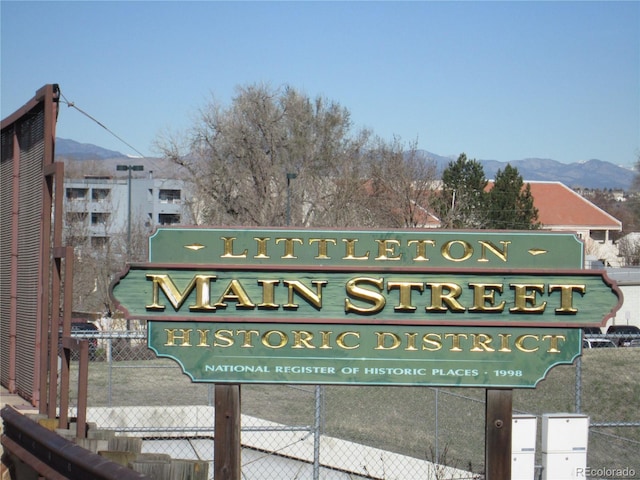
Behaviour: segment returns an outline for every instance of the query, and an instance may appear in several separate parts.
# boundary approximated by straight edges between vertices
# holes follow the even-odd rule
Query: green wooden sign
[[[574,235],[544,232],[372,231],[259,229],[161,228],[149,240],[149,263],[133,264],[112,283],[111,295],[129,318],[148,319],[148,344],[158,355],[175,359],[194,381],[220,383],[283,383],[513,387],[534,387],[555,364],[570,363],[581,353],[581,326],[601,326],[622,304],[622,294],[603,271],[583,270],[583,245]]]
[[[265,383],[456,386],[515,387],[534,387],[552,366],[570,363],[580,354],[581,334],[577,329],[433,327],[408,327],[368,325],[348,326],[327,324],[231,323],[205,322],[168,322],[154,321],[149,323],[149,346],[160,356],[175,359],[193,382],[235,383]]]

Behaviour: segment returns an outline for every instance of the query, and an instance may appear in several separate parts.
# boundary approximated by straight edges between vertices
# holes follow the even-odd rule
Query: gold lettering
[[[275,243],[278,244],[284,241],[284,255],[280,258],[285,259],[294,259],[298,258],[294,253],[294,247],[295,243],[303,244],[303,240],[299,238],[276,238]]]
[[[391,281],[387,283],[387,290],[390,291],[397,288],[399,291],[399,304],[393,308],[396,311],[415,311],[416,307],[412,305],[411,298],[411,290],[415,289],[421,292],[424,290],[424,284],[421,282],[393,282]]]
[[[330,346],[330,340],[331,334],[334,332],[330,331],[322,331],[320,332],[321,336],[321,344],[320,349],[331,349],[334,348]]]
[[[261,339],[263,345],[269,348],[279,349],[285,346],[288,341],[288,337],[285,332],[280,331],[276,330],[271,330],[264,333]],[[275,336],[279,338],[275,344],[271,344],[270,337]]]
[[[416,342],[417,333],[404,333],[407,338],[407,346],[404,350],[411,351],[417,351]]]
[[[224,301],[233,301],[237,302],[236,307],[238,309],[251,309],[255,308],[255,304],[252,303],[249,297],[239,281],[233,278],[229,283],[226,289],[215,304],[216,307],[226,308],[228,304]]]
[[[468,242],[461,240],[452,240],[447,242],[442,246],[441,251],[442,256],[446,259],[452,261],[456,262],[460,262],[464,261],[468,259],[472,256],[473,252],[473,248]],[[459,245],[463,247],[462,255],[458,257],[454,257],[452,254],[452,249],[453,245]]]
[[[431,289],[431,305],[425,308],[427,312],[443,312],[450,310],[453,312],[464,312],[465,308],[456,299],[461,295],[462,291],[460,285],[453,283],[426,283],[426,286]],[[447,293],[442,292],[446,289]],[[447,306],[444,306],[445,302]]]
[[[401,339],[398,335],[391,332],[375,332],[377,339],[377,344],[374,350],[393,350],[397,348],[402,344]],[[391,343],[390,345],[387,345],[387,339],[389,339]]]
[[[241,330],[236,330],[236,335],[243,335],[243,342],[241,346],[241,348],[253,348],[253,345],[251,336],[254,335],[259,336],[260,332],[257,330],[253,330],[239,329]]]
[[[566,341],[566,337],[563,335],[544,335],[541,339],[545,340],[549,339],[549,347],[547,351],[547,353],[560,353],[560,350],[558,346],[558,342],[559,340]]]
[[[345,251],[346,255],[343,258],[343,260],[368,260],[370,253],[368,250],[363,256],[355,256],[355,244],[359,239],[342,239],[343,242],[345,242]]]
[[[525,340],[530,339],[534,339],[537,343],[539,340],[539,336],[531,334],[525,334],[517,337],[515,341],[515,347],[519,350],[526,353],[532,353],[538,351],[539,347],[537,346],[533,348],[526,348],[524,344]]]
[[[506,302],[504,301],[497,305],[495,305],[495,292],[502,294],[503,288],[503,284],[481,284],[471,283],[468,285],[474,289],[474,305],[468,310],[471,312],[503,312]]]
[[[233,331],[225,329],[220,329],[215,331],[214,336],[215,340],[213,344],[214,347],[219,347],[223,348],[230,347],[234,344],[233,335]]]
[[[313,335],[311,332],[299,330],[293,330],[294,339],[293,344],[291,348],[296,349],[305,349],[303,348],[315,349],[315,346],[310,343],[313,339]]]
[[[336,344],[341,348],[347,350],[356,349],[360,347],[359,342],[352,346],[348,346],[345,342],[345,339],[348,335],[356,337],[358,340],[360,337],[360,332],[346,331],[348,332],[343,332],[339,334],[336,338]]]
[[[480,352],[484,351],[491,352],[495,351],[495,349],[489,345],[493,339],[490,335],[484,334],[471,334],[472,340],[472,348],[469,350],[472,352]]]
[[[397,240],[387,239],[381,240],[377,239],[375,240],[378,244],[378,255],[374,260],[401,260],[403,254],[398,254],[395,248],[400,246],[400,242]]]
[[[536,299],[537,293],[544,293],[544,284],[510,284],[510,286],[515,292],[514,305],[516,305],[508,310],[512,313],[543,313],[548,302],[545,301],[538,305],[536,305]]]
[[[467,335],[465,334],[455,333],[451,333],[449,334],[445,334],[445,338],[452,338],[452,346],[449,351],[461,352],[462,350],[460,346],[460,338],[462,337],[466,339]]]
[[[297,293],[309,303],[318,309],[321,309],[322,305],[322,287],[327,284],[327,281],[312,281],[311,283],[316,286],[316,292],[314,292],[300,281],[284,280],[283,283],[288,287],[288,303],[283,306],[284,308],[291,309],[296,309],[300,306],[294,303],[294,293]]]
[[[191,346],[190,339],[190,334],[192,331],[192,329],[164,329],[167,334],[167,341],[163,346],[175,346],[186,347]],[[176,345],[176,341],[181,341],[183,342],[180,345]],[[177,334],[175,333],[179,331],[182,333]]]
[[[553,284],[548,286],[548,292],[550,293],[560,289],[561,295],[560,308],[555,309],[556,314],[576,314],[579,310],[573,307],[573,293],[574,291],[584,295],[586,291],[586,285],[559,285]]]
[[[509,346],[509,341],[512,335],[513,334],[503,334],[501,333],[497,335],[499,336],[501,341],[500,343],[500,347],[499,352],[510,352],[512,351],[510,347]]]
[[[346,292],[351,298],[363,300],[373,305],[368,308],[359,307],[351,302],[349,298],[345,298],[345,312],[348,313],[352,312],[362,314],[373,314],[382,310],[386,303],[385,297],[380,292],[383,287],[383,278],[357,277],[349,280],[346,284]],[[378,292],[363,288],[358,285],[367,284],[378,288]]]
[[[429,261],[426,251],[426,246],[429,245],[435,247],[435,241],[431,240],[411,240],[407,242],[408,247],[414,244],[416,245],[416,254],[413,258],[414,261]]]
[[[422,346],[422,350],[433,351],[441,350],[442,346],[441,335],[433,333],[428,333],[423,336],[422,341],[423,345]]]
[[[211,311],[216,310],[215,306],[210,305],[210,283],[216,279],[216,275],[195,275],[191,280],[183,292],[179,290],[169,276],[165,274],[146,274],[146,278],[152,280],[153,284],[152,291],[152,303],[146,306],[146,310],[164,310],[165,306],[159,303],[159,290],[163,292],[175,310],[179,309],[192,290],[196,288],[196,303],[190,306],[188,310],[195,311]]]
[[[478,241],[482,247],[481,252],[481,256],[478,260],[478,262],[487,262],[489,261],[486,254],[488,250],[501,260],[504,262],[507,262],[508,245],[512,242],[508,241],[499,241],[504,246],[501,250],[496,246],[492,243],[488,241]]]
[[[311,245],[318,242],[318,254],[313,258],[318,259],[327,259],[332,258],[328,254],[327,243],[331,243],[336,246],[336,239],[314,238],[309,239],[309,244]]]
[[[275,303],[274,287],[281,282],[278,280],[258,280],[257,283],[262,286],[262,303],[258,304],[258,309],[275,309],[279,308],[279,305]]]
[[[270,237],[253,237],[257,244],[257,252],[254,258],[259,259],[268,259],[271,257],[268,255],[267,244],[268,240],[270,240]]]
[[[208,336],[211,330],[207,329],[197,329],[196,331],[198,332],[199,336],[199,343],[196,345],[199,347],[204,347],[208,346]]]
[[[233,243],[236,237],[220,237],[223,241],[223,255],[221,255],[221,258],[247,258],[247,252],[246,248],[241,254],[233,254]]]

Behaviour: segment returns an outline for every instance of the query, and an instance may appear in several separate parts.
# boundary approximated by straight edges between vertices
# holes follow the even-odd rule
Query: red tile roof
[[[607,213],[560,182],[524,181],[529,184],[534,201],[534,205],[538,210],[538,220],[544,228],[563,227],[588,227],[592,229],[622,230],[622,222]]]

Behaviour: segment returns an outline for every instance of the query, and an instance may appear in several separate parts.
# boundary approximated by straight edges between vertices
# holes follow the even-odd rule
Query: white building
[[[616,281],[622,292],[624,300],[623,304],[615,316],[607,322],[607,326],[612,325],[634,325],[640,327],[640,269],[636,268],[614,268],[607,269],[607,273],[610,278]]]
[[[95,248],[102,248],[115,237],[125,235],[129,230],[129,221],[133,229],[151,231],[155,226],[164,225],[192,224],[187,204],[187,198],[183,181],[172,179],[156,179],[150,174],[142,178],[132,178],[130,184],[128,178],[115,178],[107,176],[87,176],[83,179],[66,179],[64,183],[65,194],[64,201],[66,242],[72,245],[89,245]]]

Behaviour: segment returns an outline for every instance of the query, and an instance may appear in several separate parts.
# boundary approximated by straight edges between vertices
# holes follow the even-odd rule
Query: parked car
[[[640,339],[634,339],[630,341],[628,346],[631,347],[640,347]]]
[[[598,327],[582,327],[583,335],[587,336],[602,335],[602,330]]]
[[[633,325],[610,325],[607,330],[607,337],[611,339],[615,343],[619,346],[629,346],[630,342],[635,339],[640,339],[640,327]]]
[[[71,336],[75,338],[84,339],[88,339],[89,351],[89,359],[94,360],[96,359],[98,347],[98,340],[93,334],[99,333],[99,329],[95,324],[88,322],[71,323]],[[76,361],[79,357],[79,352],[71,350],[71,359]],[[59,345],[59,351],[61,352],[63,346]],[[60,335],[63,333],[60,329]]]
[[[604,338],[584,337],[582,343],[583,349],[602,348],[615,348],[617,345],[612,341],[610,339]]]

